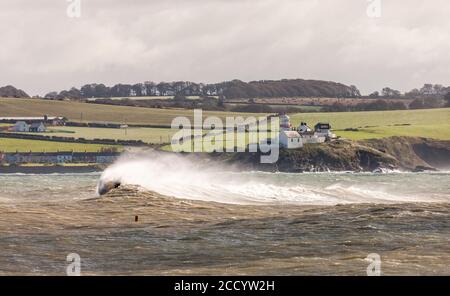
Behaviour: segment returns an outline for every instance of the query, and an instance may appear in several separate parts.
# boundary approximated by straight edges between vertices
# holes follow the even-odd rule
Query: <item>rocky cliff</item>
[[[300,149],[288,150],[284,149],[280,150],[279,160],[273,164],[260,164],[260,153],[214,153],[213,158],[238,166],[244,169],[287,172],[330,171],[373,171],[383,169],[395,169],[411,171],[450,169],[450,141],[441,141],[422,138],[396,137],[359,141],[339,140],[322,144],[307,145]]]

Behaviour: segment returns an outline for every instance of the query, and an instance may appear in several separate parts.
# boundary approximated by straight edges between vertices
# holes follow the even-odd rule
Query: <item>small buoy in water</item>
[[[137,214],[135,217],[135,222],[138,222],[139,216]]]

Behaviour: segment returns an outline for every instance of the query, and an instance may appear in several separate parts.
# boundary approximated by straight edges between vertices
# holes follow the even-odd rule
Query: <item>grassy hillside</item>
[[[80,121],[81,119],[86,122],[106,122],[136,124],[170,125],[174,117],[181,116],[185,116],[191,119],[193,124],[193,111],[184,109],[158,109],[107,105],[93,104],[64,101],[58,101],[31,99],[10,99],[0,98],[0,117],[13,116],[42,116],[46,114],[50,116],[64,116],[73,121]],[[227,116],[249,116],[253,114],[241,113],[204,111],[202,116],[216,116],[223,119]],[[259,113],[258,116],[263,116]]]
[[[441,109],[363,112],[319,113],[297,113],[291,115],[291,121],[294,126],[298,126],[301,121],[305,121],[311,126],[318,122],[330,122],[336,134],[343,137],[356,140],[401,136],[423,137],[446,140],[450,140],[450,107]],[[170,125],[173,117],[180,116],[186,116],[192,119],[193,111],[180,109],[155,109],[80,103],[75,102],[22,99],[0,99],[0,116],[41,116],[45,114],[67,116],[70,120],[79,121],[83,112],[83,121],[104,122],[112,122],[134,124]],[[91,139],[96,138],[102,138],[140,140],[151,143],[168,142],[168,138],[175,132],[170,129],[150,128],[130,128],[126,131],[121,129],[59,127],[52,127],[49,135]],[[228,116],[241,116],[245,117],[253,115],[246,113],[204,112],[204,116],[217,116],[221,118]],[[38,151],[42,151],[39,146],[35,146]],[[350,128],[358,131],[345,131]],[[69,148],[74,144],[66,143]]]
[[[295,114],[291,115],[291,121],[294,126],[298,126],[303,121],[307,122],[310,126],[314,126],[318,122],[329,122],[337,135],[356,140],[363,139],[380,138],[392,136],[428,137],[437,139],[450,140],[450,108],[443,108],[439,109],[412,110],[390,111],[356,112],[326,113],[311,113]],[[343,131],[349,128],[354,128],[359,131]]]

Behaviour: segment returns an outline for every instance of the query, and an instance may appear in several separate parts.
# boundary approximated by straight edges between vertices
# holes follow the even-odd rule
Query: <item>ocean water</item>
[[[285,275],[320,274],[365,275],[368,264],[366,257],[374,252],[382,258],[382,274],[429,274],[450,275],[450,172],[400,173],[305,173],[301,174],[242,172],[179,158],[154,158],[122,159],[101,174],[0,175],[0,274],[45,274],[64,275],[67,267],[66,256],[70,253],[78,253],[82,259],[81,274],[262,274]],[[122,186],[101,197],[97,195],[97,185],[110,181],[120,181]]]

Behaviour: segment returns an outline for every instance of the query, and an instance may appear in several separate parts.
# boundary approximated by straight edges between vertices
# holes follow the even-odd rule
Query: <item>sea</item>
[[[450,275],[450,172],[423,172],[417,173],[394,171],[379,173],[355,172],[299,173],[274,173],[240,170],[213,163],[201,163],[178,156],[123,158],[102,173],[72,174],[0,174],[0,275],[65,275],[71,267],[73,253],[80,258],[80,273],[86,275],[366,275],[374,272],[383,275]],[[109,182],[120,182],[121,186],[102,196],[98,195],[98,187]]]

